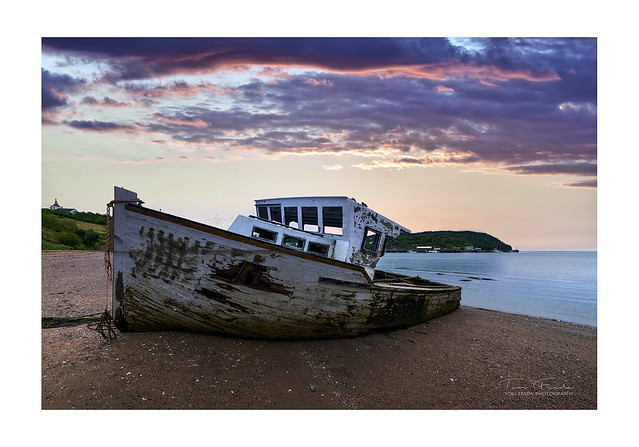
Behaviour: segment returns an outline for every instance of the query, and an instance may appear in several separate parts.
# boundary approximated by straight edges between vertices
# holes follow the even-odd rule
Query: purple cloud
[[[73,120],[71,121],[65,121],[65,124],[75,129],[98,132],[104,132],[123,131],[130,132],[136,129],[133,125],[120,124],[112,122],[108,122],[96,120]]]
[[[165,144],[172,141],[225,151],[257,150],[268,154],[294,152],[341,153],[347,151],[386,154],[384,160],[368,164],[366,168],[390,166],[422,166],[434,163],[493,164],[514,174],[545,174],[596,177],[597,141],[597,43],[595,39],[359,39],[126,39],[122,38],[56,39],[43,39],[43,51],[52,54],[73,55],[98,62],[106,69],[94,75],[124,97],[124,101],[84,93],[83,100],[73,95],[86,88],[87,82],[43,70],[43,104],[57,111],[75,101],[90,105],[144,105],[147,115],[130,119],[128,124],[96,119],[77,119],[71,114],[65,123],[73,128],[100,132],[142,129],[155,134],[153,140]],[[267,82],[257,76],[238,85],[219,85],[197,79],[175,80],[175,76],[204,76],[221,69],[241,71],[250,66],[261,66],[269,74]],[[306,69],[302,75],[287,73],[289,66]],[[179,103],[179,98],[198,98],[194,101]]]
[[[564,184],[563,186],[571,187],[575,187],[596,188],[597,186],[597,180],[595,179],[590,179],[592,180],[588,180],[571,182]]]
[[[69,107],[69,95],[83,90],[86,86],[86,81],[82,79],[77,79],[65,74],[57,74],[42,68],[42,95],[41,99],[42,115],[42,124],[56,124],[57,114],[63,109]]]
[[[42,94],[43,92],[42,105],[43,109],[65,105],[60,101],[59,97],[70,93],[74,93],[83,89],[87,84],[86,80],[82,79],[74,78],[66,74],[59,74],[53,73],[45,69],[42,69]]]
[[[425,67],[447,63],[461,64],[472,70],[485,69],[492,66],[502,71],[520,72],[530,79],[540,79],[556,75],[555,66],[538,62],[528,56],[534,52],[528,51],[522,56],[521,48],[528,41],[503,39],[480,39],[485,45],[485,50],[479,53],[454,44],[448,39],[442,38],[405,39],[389,38],[43,38],[43,51],[51,53],[68,53],[109,62],[110,68],[103,79],[114,84],[119,81],[149,79],[169,75],[212,71],[224,66],[257,65],[273,65],[317,67],[336,72],[360,72],[408,68],[419,71]],[[540,46],[547,41],[541,40],[536,44]]]
[[[595,163],[575,162],[570,163],[562,162],[557,163],[539,164],[534,164],[518,166],[511,166],[504,169],[521,174],[539,174],[562,175],[571,175],[594,176],[597,174],[597,167]]]
[[[114,107],[126,107],[130,105],[124,102],[118,101],[109,97],[104,97],[101,101],[92,96],[87,96],[82,99],[81,104],[93,106]]]

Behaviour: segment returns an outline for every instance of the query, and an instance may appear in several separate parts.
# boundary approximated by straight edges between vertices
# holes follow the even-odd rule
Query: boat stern
[[[124,208],[126,204],[133,203],[139,204],[141,201],[138,197],[137,193],[117,186],[114,189],[114,200],[108,205],[113,208],[111,219],[111,227],[112,253],[113,257],[112,264],[113,273],[112,294],[112,317],[116,326],[121,330],[127,329],[122,309],[124,301],[124,295],[123,272],[127,271],[127,262],[126,249],[124,239],[127,226]]]

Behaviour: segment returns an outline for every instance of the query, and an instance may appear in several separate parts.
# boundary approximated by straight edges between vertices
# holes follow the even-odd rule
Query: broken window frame
[[[382,236],[382,233],[369,227],[366,227],[364,233],[364,238],[362,244],[362,250],[367,252],[377,253],[379,249]]]
[[[304,250],[305,245],[306,241],[303,239],[298,237],[285,234],[284,233],[281,245],[288,248],[291,248],[299,250]],[[293,241],[297,241],[296,245],[288,243]]]

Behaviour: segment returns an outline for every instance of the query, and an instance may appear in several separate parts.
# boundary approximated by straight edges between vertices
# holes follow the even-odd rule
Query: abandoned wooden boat
[[[112,311],[115,324],[122,331],[174,330],[223,334],[247,338],[298,339],[349,337],[387,329],[411,326],[451,312],[460,306],[461,288],[374,270],[389,238],[394,238],[407,229],[348,197],[315,197],[256,200],[256,216],[238,216],[227,231],[142,206],[135,192],[115,187],[113,205],[113,292]]]

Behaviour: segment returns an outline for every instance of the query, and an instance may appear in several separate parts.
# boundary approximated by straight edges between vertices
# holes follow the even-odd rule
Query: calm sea
[[[597,325],[597,252],[532,252],[514,253],[386,253],[379,262],[376,269],[425,278],[434,281],[462,287],[462,305],[560,320],[593,326]]]

